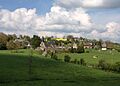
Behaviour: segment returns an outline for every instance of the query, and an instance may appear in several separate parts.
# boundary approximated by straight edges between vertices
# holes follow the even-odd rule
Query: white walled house
[[[107,44],[104,42],[102,45],[102,50],[105,51],[107,50]]]

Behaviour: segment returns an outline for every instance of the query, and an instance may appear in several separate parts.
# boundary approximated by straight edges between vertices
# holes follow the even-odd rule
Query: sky
[[[98,39],[109,40],[115,42],[119,42],[120,44],[120,0],[0,0],[0,32],[3,32],[7,34],[17,34],[28,35],[33,36],[31,35],[48,36],[53,36],[62,37],[66,35],[72,35],[78,37],[82,36],[83,37],[94,39]]]

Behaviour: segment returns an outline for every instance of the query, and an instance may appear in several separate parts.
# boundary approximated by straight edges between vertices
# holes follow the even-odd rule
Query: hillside
[[[28,63],[29,55],[27,52],[23,53],[11,54],[9,51],[0,51],[0,86],[120,86],[120,74],[110,73],[111,72],[106,72],[85,67],[82,66],[69,63],[66,63],[49,59],[42,56],[39,56],[34,54],[32,58],[32,73],[30,76],[28,73],[29,67]],[[7,54],[5,53],[7,52]]]

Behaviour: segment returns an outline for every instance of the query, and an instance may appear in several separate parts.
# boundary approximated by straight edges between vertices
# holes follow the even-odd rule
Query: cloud
[[[16,11],[11,11],[4,9],[0,10],[0,29],[3,29],[0,31],[6,31],[18,33],[23,32],[23,33],[32,32],[37,33],[41,31],[55,32],[60,33],[64,32],[65,33],[69,33],[73,32],[76,33],[83,32],[87,32],[91,31],[90,27],[92,26],[91,19],[89,15],[81,8],[77,8],[74,10],[69,10],[69,11],[64,8],[63,8],[59,6],[53,6],[51,9],[51,11],[45,15],[41,16],[36,14],[36,9],[31,9],[21,8],[14,10]]]
[[[84,7],[88,7],[88,8],[92,7],[95,8],[93,7],[104,8],[116,8],[120,7],[120,0],[83,0],[82,5]]]
[[[79,7],[90,8],[119,8],[120,6],[120,0],[57,0],[55,3],[55,5],[58,5],[62,7],[69,8],[75,8]]]
[[[120,42],[120,37],[119,39],[120,35],[120,23],[113,22],[109,22],[108,24],[107,22],[105,29],[107,29],[103,32],[100,32],[96,30],[93,30],[90,35],[92,37],[105,39],[103,40],[111,40],[115,42]]]

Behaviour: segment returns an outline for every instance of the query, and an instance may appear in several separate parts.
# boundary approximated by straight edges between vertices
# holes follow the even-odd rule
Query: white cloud
[[[84,11],[85,10],[81,8],[77,8],[74,10],[66,10],[66,9],[59,6],[53,6],[51,9],[51,11],[45,15],[41,16],[36,14],[36,9],[28,9],[24,8],[16,9],[15,11],[11,11],[4,9],[0,10],[0,31],[5,31],[19,33],[20,35],[20,32],[26,33],[32,31],[33,33],[37,33],[37,31],[41,31],[56,32],[63,33],[61,32],[68,33],[74,32],[76,33],[83,32],[87,32],[91,31],[90,27],[92,26],[91,19],[89,15]]]
[[[82,2],[82,6],[85,7],[96,7],[104,5],[103,4],[103,0],[83,0]]]
[[[105,40],[111,40],[115,42],[120,42],[120,37],[119,39],[120,35],[120,24],[115,22],[109,22],[108,25],[107,23],[105,29],[107,30],[103,32],[96,31],[98,30],[93,30],[91,34],[90,33],[91,37],[97,38],[101,38]]]
[[[92,8],[116,8],[120,7],[120,0],[57,0],[55,3],[55,5],[57,5],[67,8],[74,8],[79,7]]]

